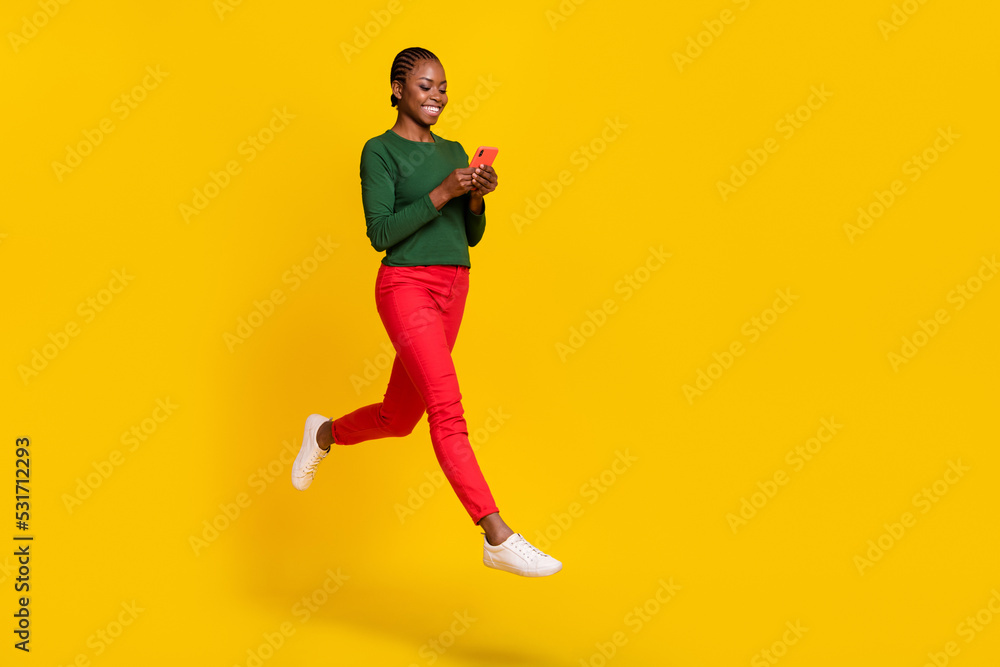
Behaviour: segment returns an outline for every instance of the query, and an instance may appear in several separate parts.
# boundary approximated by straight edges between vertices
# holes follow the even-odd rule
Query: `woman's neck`
[[[402,137],[412,141],[433,143],[434,141],[431,133],[430,126],[416,123],[413,119],[399,111],[396,123],[391,129],[397,134]]]

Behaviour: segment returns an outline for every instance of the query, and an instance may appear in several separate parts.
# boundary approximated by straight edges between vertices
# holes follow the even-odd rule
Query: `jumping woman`
[[[420,48],[407,48],[396,55],[391,68],[391,105],[398,108],[394,127],[364,143],[360,163],[361,190],[369,240],[377,252],[385,251],[375,282],[375,305],[396,353],[383,401],[360,408],[335,420],[316,413],[306,419],[302,446],[292,467],[292,484],[305,491],[333,445],[351,445],[379,438],[409,435],[426,410],[434,453],[448,481],[475,525],[483,529],[483,561],[486,566],[524,576],[549,576],[561,570],[562,563],[533,546],[503,521],[470,444],[452,352],[463,315],[469,286],[470,260],[468,248],[481,242],[486,226],[484,197],[497,188],[498,177],[492,166],[470,169],[468,156],[459,142],[447,140],[430,131],[448,103],[444,68],[433,52]]]

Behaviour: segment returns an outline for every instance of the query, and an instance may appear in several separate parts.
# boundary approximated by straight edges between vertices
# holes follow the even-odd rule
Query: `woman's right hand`
[[[458,168],[454,170],[442,181],[441,186],[450,197],[458,197],[470,191],[473,187],[473,174],[475,170],[470,167],[465,168]]]
[[[473,189],[473,178],[474,168],[468,167],[464,168],[458,168],[452,171],[431,194],[432,201],[438,210],[449,200],[467,193]]]

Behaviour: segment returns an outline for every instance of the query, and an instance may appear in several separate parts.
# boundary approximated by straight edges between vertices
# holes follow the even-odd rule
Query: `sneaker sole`
[[[526,577],[537,577],[550,576],[559,572],[563,568],[561,563],[558,568],[551,571],[533,572],[523,572],[516,568],[507,565],[503,563],[491,563],[485,559],[483,559],[484,565],[490,568]]]

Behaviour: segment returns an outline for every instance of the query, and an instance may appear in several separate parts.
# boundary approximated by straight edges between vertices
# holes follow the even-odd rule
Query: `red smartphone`
[[[473,156],[470,165],[473,168],[485,166],[491,166],[496,157],[498,152],[498,147],[479,146]]]

